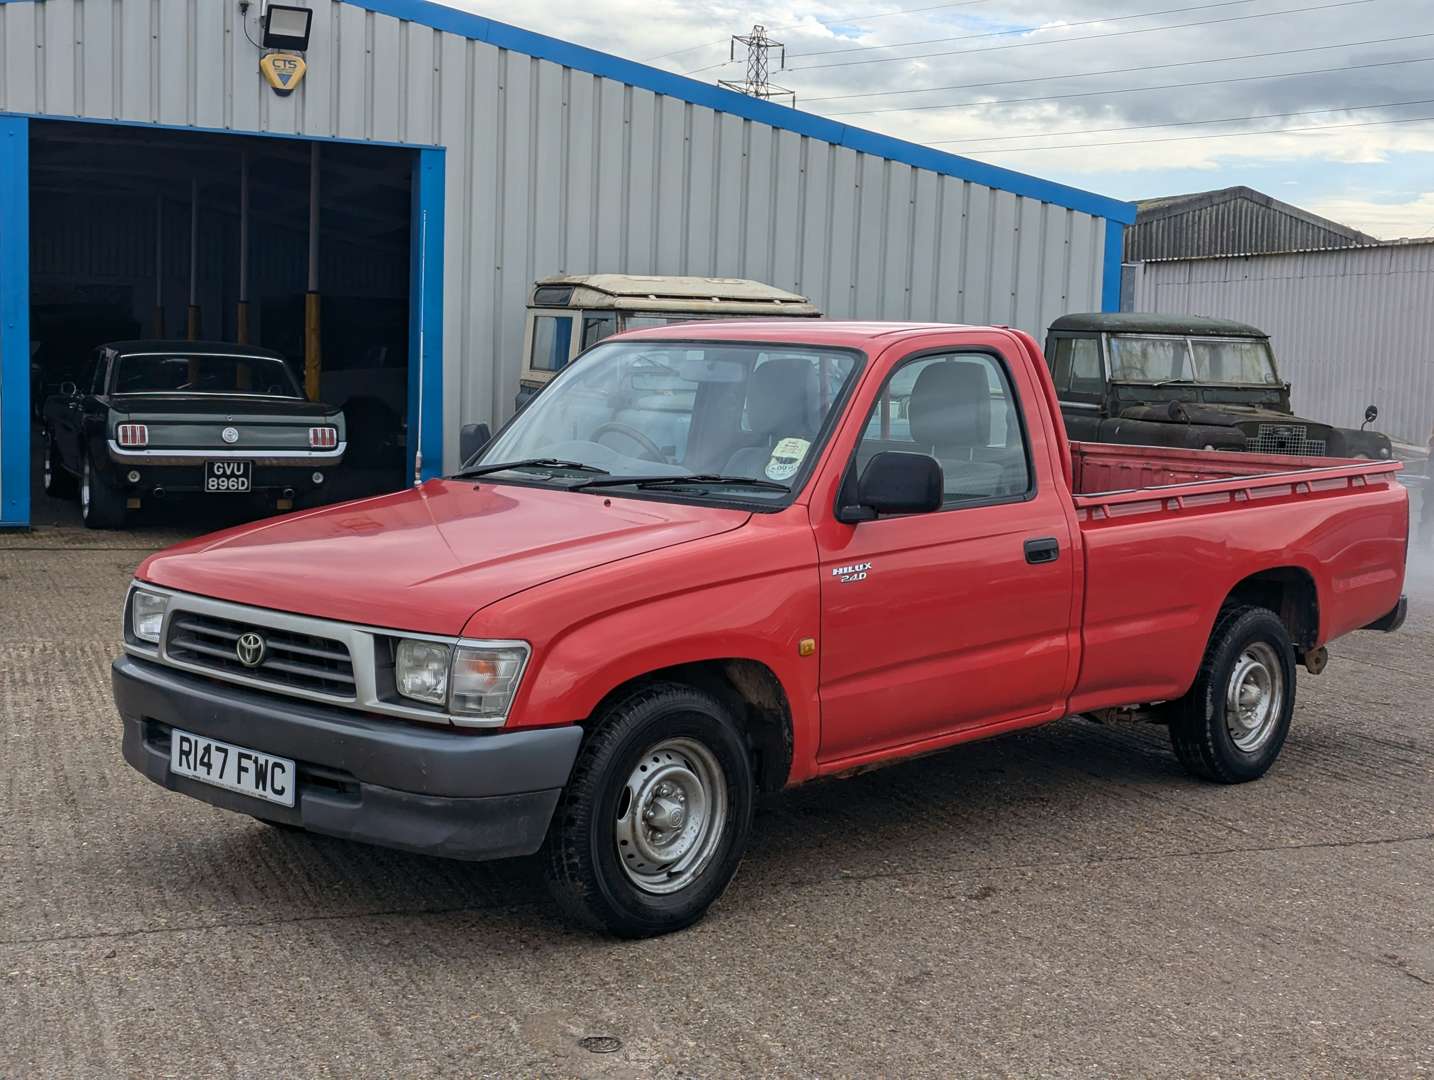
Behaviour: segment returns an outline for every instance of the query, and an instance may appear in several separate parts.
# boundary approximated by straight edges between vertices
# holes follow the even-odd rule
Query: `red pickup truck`
[[[625,937],[663,933],[696,921],[732,878],[747,844],[756,794],[1078,714],[1167,723],[1177,758],[1195,775],[1226,784],[1256,779],[1271,767],[1290,729],[1297,665],[1320,671],[1327,642],[1359,628],[1393,630],[1401,623],[1409,511],[1396,464],[1068,443],[1044,362],[1030,336],[1004,328],[763,320],[660,328],[608,338],[568,368],[458,473],[402,492],[231,529],[157,553],[140,566],[124,607],[124,652],[112,670],[126,759],[157,784],[270,823],[464,860],[542,852],[554,897],[576,919]]]

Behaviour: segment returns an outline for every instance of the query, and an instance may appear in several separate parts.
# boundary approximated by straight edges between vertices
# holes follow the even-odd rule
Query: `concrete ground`
[[[123,765],[108,679],[122,593],[137,561],[184,531],[174,524],[110,535],[51,525],[0,540],[0,1077],[405,1076],[1429,1076],[1434,1064],[1434,571],[1414,575],[1412,620],[1396,637],[1360,633],[1337,643],[1327,673],[1302,679],[1294,728],[1279,765],[1260,783],[1226,788],[1189,780],[1174,762],[1162,730],[1070,722],[766,799],[740,876],[704,923],[668,939],[626,944],[571,930],[551,909],[531,861],[467,866],[272,829],[154,787]],[[610,1054],[584,1048],[591,1036],[618,1040]]]

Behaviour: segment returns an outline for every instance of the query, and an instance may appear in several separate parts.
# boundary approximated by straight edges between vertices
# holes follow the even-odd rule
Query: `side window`
[[[1071,370],[1071,357],[1074,338],[1061,338],[1054,341],[1047,361],[1058,396],[1063,397],[1069,389]]]
[[[944,506],[948,508],[979,500],[1022,497],[1032,490],[1029,456],[1016,401],[1006,370],[996,358],[981,352],[920,357],[903,363],[889,378],[870,415],[855,455],[857,475],[876,454],[885,450],[929,454],[941,464],[944,478]]]
[[[107,358],[103,349],[94,350],[88,363],[90,378],[89,382],[91,394],[98,396],[104,394],[108,371]]]
[[[569,316],[559,316],[539,315],[534,318],[530,360],[532,370],[543,372],[558,372],[567,364],[570,354],[573,319]]]
[[[585,313],[582,317],[583,327],[580,342],[580,349],[585,350],[605,338],[617,332],[617,317],[615,313],[609,312]]]
[[[1104,392],[1104,380],[1101,368],[1098,338],[1077,338],[1071,340],[1068,390],[1073,399],[1096,399]]]

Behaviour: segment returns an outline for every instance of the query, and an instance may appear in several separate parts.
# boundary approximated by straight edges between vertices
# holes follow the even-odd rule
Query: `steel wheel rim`
[[[662,740],[644,752],[630,774],[619,797],[614,830],[618,861],[629,881],[644,892],[661,895],[674,893],[690,885],[709,865],[724,834],[729,813],[725,773],[712,751],[696,739],[680,737]]]
[[[91,470],[89,461],[87,456],[83,462],[80,497],[82,513],[85,517],[89,517],[91,502]]]
[[[1267,743],[1278,724],[1283,709],[1284,687],[1283,669],[1275,649],[1266,642],[1255,642],[1245,648],[1236,661],[1227,685],[1225,716],[1226,727],[1235,746],[1246,754],[1256,752]]]
[[[53,458],[52,439],[47,431],[44,441],[43,484],[47,491],[53,484]]]

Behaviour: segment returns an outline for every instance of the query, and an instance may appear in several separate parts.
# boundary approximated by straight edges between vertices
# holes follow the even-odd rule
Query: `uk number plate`
[[[219,787],[290,807],[295,804],[296,769],[293,761],[174,729],[171,735],[171,772]]]
[[[231,493],[246,493],[251,491],[253,462],[249,461],[209,461],[205,463],[204,480],[204,490],[208,492]]]

